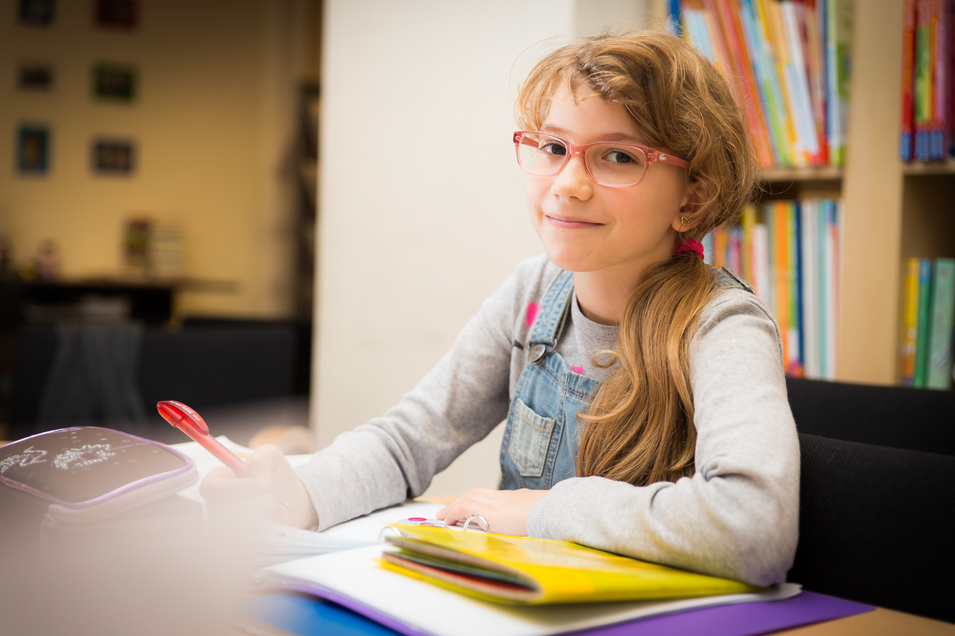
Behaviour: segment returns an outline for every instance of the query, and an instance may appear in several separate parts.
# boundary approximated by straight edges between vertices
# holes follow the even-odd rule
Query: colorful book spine
[[[817,6],[817,0],[803,0],[804,13],[802,20],[805,36],[803,40],[813,117],[819,151],[816,160],[816,165],[829,165],[828,151],[826,93],[826,86],[824,52],[825,54],[824,37],[825,30],[824,19],[820,14],[823,7]]]
[[[784,369],[788,375],[834,380],[839,307],[841,200],[770,200],[760,205],[746,207],[741,216],[741,225],[730,228],[717,228],[704,239],[704,245],[712,245],[712,250],[707,249],[707,262],[724,265],[740,274],[753,285],[756,294],[778,321],[782,341]]]
[[[918,333],[919,283],[920,258],[909,258],[906,264],[905,287],[905,295],[903,309],[903,333],[900,360],[902,385],[910,387],[914,385],[917,339]]]
[[[953,314],[955,314],[955,258],[937,258],[934,264],[931,309],[926,378],[926,387],[936,389],[948,389],[952,388],[953,355],[952,348],[953,326]]]
[[[818,330],[820,307],[818,289],[818,233],[817,226],[819,204],[814,201],[803,201],[800,206],[801,281],[803,316],[802,324],[804,352],[804,370],[807,377],[819,377],[821,366],[819,359],[820,345]]]
[[[849,98],[849,87],[851,72],[851,45],[853,26],[853,0],[827,0],[827,24],[826,28],[828,105],[828,125],[830,164],[834,166],[840,166],[844,164],[848,124]]]
[[[951,15],[950,8],[951,0],[936,0],[936,13],[933,28],[932,44],[933,48],[933,61],[932,76],[933,86],[932,97],[933,101],[931,125],[929,135],[929,157],[934,160],[944,159],[946,142],[948,86],[950,73],[948,56],[950,31],[949,19]]]
[[[937,15],[938,2],[934,0],[918,0],[916,30],[915,102],[915,158],[920,161],[927,161],[931,159],[931,139],[933,126],[934,86],[935,48],[934,44],[935,32],[934,26]]]
[[[790,357],[789,374],[794,377],[802,377],[804,373],[803,361],[804,357],[804,348],[802,334],[802,302],[801,287],[799,205],[794,201],[789,201],[787,207],[787,283],[789,294],[789,305]]]
[[[801,36],[797,11],[797,4],[791,0],[782,0],[779,4],[783,35],[787,52],[787,60],[784,66],[784,72],[790,92],[791,110],[800,147],[803,153],[803,165],[813,165],[819,152],[812,112],[807,75],[800,42]]]
[[[736,89],[738,102],[743,108],[753,136],[758,159],[761,166],[769,167],[773,165],[773,157],[755,78],[753,74],[753,69],[740,23],[740,10],[738,0],[706,0],[714,10],[728,57],[727,62],[735,80],[731,85]]]
[[[683,37],[697,46],[727,74],[752,132],[760,166],[787,167],[841,165],[846,127],[845,123],[851,30],[851,0],[681,0],[680,5]],[[841,20],[838,25],[831,24],[834,19]]]
[[[843,213],[843,202],[828,200],[826,204],[826,224],[825,269],[826,273],[825,318],[827,333],[827,346],[825,350],[825,362],[822,379],[835,380],[837,371],[836,358],[838,349],[839,307],[841,272],[841,233]]]
[[[915,122],[914,113],[914,90],[916,43],[916,14],[917,0],[905,0],[903,11],[903,33],[902,100],[901,111],[902,115],[900,135],[900,156],[903,161],[911,161],[914,157]]]
[[[932,277],[932,265],[930,259],[922,258],[919,264],[919,289],[918,322],[915,366],[913,376],[913,387],[922,388],[926,387],[927,361],[929,353],[929,337]]]

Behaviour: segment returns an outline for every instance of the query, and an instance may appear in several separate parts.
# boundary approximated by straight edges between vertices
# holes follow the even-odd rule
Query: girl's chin
[[[545,247],[545,252],[552,263],[559,268],[566,271],[577,272],[584,272],[591,271],[597,268],[590,258],[565,250]]]

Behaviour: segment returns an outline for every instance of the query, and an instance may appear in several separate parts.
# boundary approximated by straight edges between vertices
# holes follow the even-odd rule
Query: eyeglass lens
[[[640,181],[646,169],[647,159],[643,151],[631,146],[608,143],[595,144],[589,147],[584,154],[585,164],[592,178],[599,183],[614,185],[632,185]],[[532,174],[540,176],[551,176],[560,172],[566,162],[569,149],[567,143],[558,138],[542,134],[524,134],[518,145],[518,158],[522,168]]]

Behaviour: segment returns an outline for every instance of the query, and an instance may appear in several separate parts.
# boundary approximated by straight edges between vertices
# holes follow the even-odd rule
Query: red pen
[[[245,476],[244,462],[210,434],[208,426],[200,415],[194,410],[185,404],[171,400],[157,402],[157,409],[164,419],[187,435],[206,449],[241,477]],[[279,492],[273,488],[272,492],[281,503],[288,508],[289,504]]]

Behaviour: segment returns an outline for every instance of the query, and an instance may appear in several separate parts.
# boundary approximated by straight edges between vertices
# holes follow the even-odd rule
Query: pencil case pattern
[[[184,507],[177,502],[169,507],[169,496],[195,483],[198,479],[198,471],[193,461],[182,453],[161,443],[103,427],[72,427],[41,433],[0,447],[0,482],[7,488],[1,488],[5,511],[21,517],[17,521],[32,525],[27,517],[42,513],[36,524],[43,530],[91,528],[126,513],[158,502],[170,509]]]

